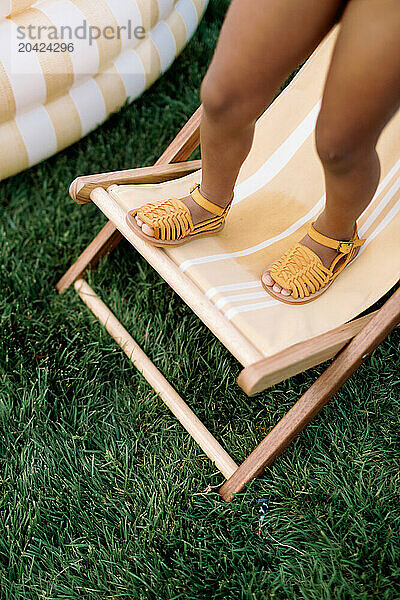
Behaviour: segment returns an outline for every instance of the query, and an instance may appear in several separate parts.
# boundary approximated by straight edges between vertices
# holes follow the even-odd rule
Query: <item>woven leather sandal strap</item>
[[[343,254],[348,254],[355,248],[359,247],[363,245],[365,241],[364,239],[359,239],[358,237],[357,226],[355,229],[352,239],[348,241],[343,241],[334,239],[324,235],[320,233],[314,228],[313,223],[309,225],[308,233],[309,237],[318,243],[326,247],[331,248]]]
[[[308,297],[312,293],[318,291],[329,282],[331,273],[322,263],[320,259],[312,250],[300,243],[297,243],[276,262],[269,271],[274,280],[285,289],[291,289],[294,299]]]
[[[180,239],[190,233],[194,228],[189,209],[180,199],[171,198],[167,200],[146,204],[131,213],[134,216],[139,216],[142,221],[154,229],[154,238],[168,241]]]
[[[200,184],[196,184],[196,185],[192,187],[190,193],[194,201],[200,206],[209,212],[217,216],[222,216],[226,213],[227,209],[213,203],[208,200],[201,194],[199,190]]]

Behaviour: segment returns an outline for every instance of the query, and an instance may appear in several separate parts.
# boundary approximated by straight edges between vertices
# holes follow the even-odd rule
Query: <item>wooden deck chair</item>
[[[326,72],[337,31],[333,30],[325,39],[289,85],[257,122],[254,144],[240,172],[233,205],[224,231],[217,235],[195,240],[184,246],[166,250],[153,247],[137,237],[126,224],[126,211],[150,200],[185,195],[190,185],[200,179],[200,161],[184,162],[199,144],[200,107],[154,166],[79,178],[71,186],[71,196],[79,203],[94,202],[110,220],[59,282],[60,293],[74,283],[76,291],[221,472],[226,479],[219,491],[227,501],[253,478],[262,473],[315,416],[365,359],[400,321],[400,288],[378,311],[356,318],[396,285],[400,272],[400,113],[388,124],[379,141],[378,150],[382,164],[382,177],[374,199],[359,221],[360,233],[367,241],[355,262],[347,268],[328,291],[314,302],[300,306],[290,306],[275,301],[263,291],[260,282],[262,270],[304,235],[308,223],[321,211],[324,201],[323,172],[314,148],[314,131]],[[122,325],[83,279],[85,271],[119,243],[123,235],[222,342],[243,366],[237,383],[250,396],[294,375],[338,355],[328,368],[239,467],[204,426],[137,345]],[[266,215],[260,222],[258,214]]]

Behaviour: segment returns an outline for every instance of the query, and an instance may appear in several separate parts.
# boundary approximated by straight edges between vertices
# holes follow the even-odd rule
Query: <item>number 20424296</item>
[[[73,52],[74,50],[74,43],[48,43],[50,44],[42,43],[37,43],[33,44],[29,42],[25,43],[18,43],[18,52],[22,53],[27,52],[27,53],[31,52],[42,53],[52,52],[56,53]]]

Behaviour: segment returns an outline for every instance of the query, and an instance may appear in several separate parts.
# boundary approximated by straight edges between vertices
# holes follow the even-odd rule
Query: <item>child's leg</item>
[[[321,109],[316,128],[316,146],[324,168],[326,187],[326,207],[316,222],[316,229],[329,237],[345,240],[352,236],[357,219],[370,202],[376,190],[380,176],[380,165],[375,147],[381,131],[396,111],[400,104],[400,0],[350,0],[343,15],[341,28],[337,41],[327,79]],[[334,250],[322,247],[307,236],[301,241],[319,255],[323,263],[328,267],[337,254]],[[275,283],[273,290],[286,295],[290,294]],[[267,274],[262,278],[267,285],[273,284],[272,278]]]
[[[201,143],[203,167],[202,193],[214,203],[224,206],[229,202],[239,170],[250,149],[253,137],[255,121],[270,103],[287,76],[313,51],[337,20],[343,0],[293,0],[289,2],[280,0],[233,0],[227,14],[213,59],[202,85],[201,94],[204,111],[201,126]],[[191,212],[194,223],[198,223],[213,216],[188,198],[183,199]],[[153,229],[139,221],[145,234],[153,235]]]

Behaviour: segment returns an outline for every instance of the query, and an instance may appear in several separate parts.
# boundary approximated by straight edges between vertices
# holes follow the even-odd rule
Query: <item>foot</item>
[[[312,250],[320,258],[322,263],[326,268],[330,268],[330,266],[338,254],[336,250],[327,247],[315,241],[306,234],[300,241],[300,243]],[[292,296],[292,291],[287,289],[282,288],[279,284],[274,281],[270,274],[266,272],[263,274],[262,279],[266,286],[271,287],[276,294],[280,294],[284,297]],[[354,232],[355,222],[352,226],[350,235],[348,230],[341,235],[339,235],[335,232],[327,231],[325,227],[320,226],[317,220],[314,226],[319,232],[335,239],[344,241],[349,240],[352,238]],[[340,260],[338,266],[340,266],[341,262]]]
[[[216,216],[197,204],[193,199],[191,195],[185,197],[180,199],[187,207],[190,211],[193,224],[196,225],[212,218]],[[141,229],[144,234],[150,237],[154,237],[154,229],[147,224],[142,221],[137,215],[135,218],[138,225]],[[229,202],[218,201],[213,198],[209,200],[222,207],[225,207]],[[201,191],[202,195],[208,199],[208,197]]]

